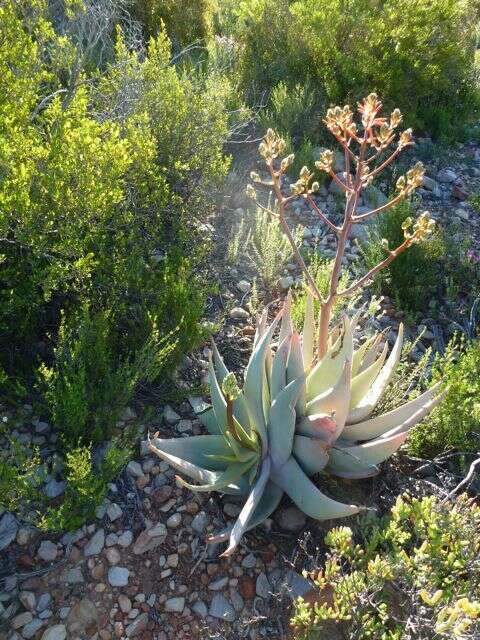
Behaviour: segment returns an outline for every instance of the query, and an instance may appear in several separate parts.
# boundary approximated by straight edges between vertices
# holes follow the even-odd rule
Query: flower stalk
[[[422,164],[418,163],[396,182],[397,194],[384,204],[366,213],[358,214],[357,210],[363,190],[397,158],[402,150],[414,144],[410,128],[398,134],[396,130],[402,120],[401,112],[396,108],[388,119],[379,115],[383,104],[373,92],[358,104],[361,123],[354,122],[354,115],[349,106],[330,108],[323,122],[344,151],[345,173],[338,176],[333,169],[334,153],[330,150],[324,150],[316,164],[317,169],[326,173],[345,193],[345,205],[342,226],[336,226],[320,208],[312,195],[319,189],[318,183],[313,181],[313,175],[307,167],[302,168],[297,182],[291,185],[291,194],[286,196],[282,190],[283,176],[295,158],[292,154],[276,162],[286,149],[285,141],[270,128],[259,147],[259,151],[265,162],[271,180],[263,181],[257,173],[251,173],[253,182],[271,188],[276,198],[277,211],[262,207],[277,218],[291,245],[295,258],[303,272],[309,289],[320,305],[320,315],[317,344],[317,357],[320,361],[327,353],[330,322],[336,298],[349,296],[367,284],[377,272],[385,268],[397,257],[413,244],[421,241],[433,231],[434,221],[430,219],[427,212],[421,214],[410,232],[411,221],[404,230],[404,242],[392,250],[385,246],[388,255],[368,272],[345,290],[339,291],[343,257],[353,225],[360,224],[398,204],[422,184],[424,173]],[[327,296],[323,297],[297,246],[286,219],[287,210],[295,199],[300,196],[306,200],[324,224],[335,234],[337,246]],[[248,184],[247,194],[257,200],[256,189]],[[382,159],[387,149],[396,142],[396,147],[386,159]]]

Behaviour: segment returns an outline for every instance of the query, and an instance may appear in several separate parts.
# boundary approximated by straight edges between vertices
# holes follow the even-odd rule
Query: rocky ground
[[[207,534],[221,529],[240,512],[238,502],[204,494],[194,495],[176,485],[173,471],[167,464],[146,453],[131,461],[116,482],[110,486],[108,498],[97,510],[96,520],[78,531],[60,536],[44,535],[8,513],[0,514],[0,639],[11,640],[103,640],[133,638],[148,640],[247,638],[289,638],[288,613],[292,597],[308,593],[311,585],[300,575],[321,552],[323,535],[332,523],[311,523],[285,499],[273,519],[247,536],[239,553],[227,560],[218,560],[219,547],[204,544]],[[427,175],[420,193],[422,203],[440,223],[460,236],[469,235],[475,250],[480,246],[480,216],[468,202],[468,196],[480,190],[480,147],[473,143],[448,149],[448,153],[421,158],[427,164]],[[219,295],[212,299],[212,317],[224,313],[225,319],[217,339],[229,365],[240,370],[251,349],[253,320],[246,304],[252,276],[248,268],[211,266],[220,283]],[[391,464],[379,478],[329,488],[340,497],[342,492],[382,511],[402,487],[400,477],[422,492],[446,480],[435,466],[403,462],[402,475]],[[164,437],[202,433],[188,400],[176,405],[159,406],[152,422],[143,426],[145,432],[159,430]],[[21,440],[38,445],[47,464],[55,449],[55,430],[32,414],[29,406],[22,408],[22,422],[13,433]],[[315,214],[299,200],[291,219],[304,225],[304,244],[319,248],[324,256],[333,255],[333,237],[320,227]],[[184,386],[206,380],[206,350],[185,359],[179,382]],[[219,253],[223,253],[228,236],[225,232],[241,214],[240,201],[223,212],[217,227]],[[60,478],[52,474],[45,479],[44,491],[50,498],[60,497],[65,488]],[[386,300],[380,324],[397,325],[401,314]],[[324,187],[318,201],[328,210],[335,210],[335,189]],[[293,264],[281,276],[280,286],[287,289],[300,277]],[[424,347],[432,343],[434,335],[425,317]],[[352,242],[347,249],[347,261],[354,262],[359,249]],[[133,409],[128,410],[121,425],[137,419]],[[425,140],[414,154],[434,147]],[[12,418],[6,410],[2,414],[4,422]],[[366,199],[362,206],[375,206]]]

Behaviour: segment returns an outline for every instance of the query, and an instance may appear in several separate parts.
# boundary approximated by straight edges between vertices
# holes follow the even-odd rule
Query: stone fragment
[[[244,309],[240,307],[235,307],[231,309],[230,314],[229,314],[232,319],[248,319],[250,314]]]
[[[84,598],[72,606],[67,618],[67,626],[70,634],[78,635],[82,635],[89,626],[97,623],[99,615],[99,612],[95,604],[87,598]]]
[[[268,598],[270,594],[271,590],[271,586],[269,581],[265,573],[261,572],[258,576],[256,582],[256,594],[260,597],[264,598]]]
[[[142,613],[130,624],[129,624],[125,630],[126,638],[132,638],[139,637],[147,629],[148,621],[148,613]]]
[[[41,542],[40,546],[37,552],[37,557],[46,562],[51,562],[55,560],[58,552],[56,544],[51,541],[47,540]]]
[[[92,537],[84,548],[84,554],[86,557],[100,554],[103,549],[105,542],[105,533],[104,529],[99,529]]]
[[[182,613],[185,605],[185,597],[175,597],[166,600],[165,605],[165,611],[170,612]]]
[[[135,542],[133,548],[133,552],[135,555],[139,555],[154,549],[164,542],[167,532],[165,525],[163,523],[159,523],[140,533]]]
[[[303,529],[306,524],[306,515],[295,506],[293,506],[278,510],[276,516],[276,520],[281,528],[291,532],[297,532]]]
[[[14,540],[17,535],[18,529],[18,524],[14,516],[10,513],[6,511],[0,519],[0,550],[5,549]]]
[[[122,587],[127,585],[130,573],[129,569],[122,567],[114,566],[109,568],[108,575],[108,581],[111,586],[116,587]]]
[[[65,625],[59,624],[48,628],[44,632],[40,640],[65,640],[67,636],[67,631]]]
[[[229,622],[233,622],[236,618],[236,614],[235,610],[228,600],[220,593],[216,593],[213,597],[210,605],[209,614],[213,617]]]

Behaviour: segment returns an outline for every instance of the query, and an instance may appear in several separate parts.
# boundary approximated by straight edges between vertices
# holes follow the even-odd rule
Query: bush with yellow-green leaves
[[[314,581],[315,589],[307,601],[301,598],[296,601],[292,622],[297,640],[318,640],[329,637],[351,640],[418,640],[449,639],[464,640],[478,638],[480,631],[480,508],[464,495],[454,502],[442,502],[435,497],[415,498],[405,495],[398,498],[389,515],[382,519],[367,516],[356,536],[349,527],[336,527],[327,534],[325,541],[328,551],[324,565],[307,574]]]

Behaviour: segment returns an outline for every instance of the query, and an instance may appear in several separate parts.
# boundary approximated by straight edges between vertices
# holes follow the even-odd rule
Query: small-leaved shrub
[[[453,341],[448,345],[445,356],[436,358],[433,369],[433,380],[443,380],[448,390],[444,400],[421,425],[414,428],[408,440],[409,449],[412,453],[425,457],[431,457],[449,451],[477,453],[480,447],[480,340],[475,340],[465,345],[462,340],[459,345]]]
[[[442,290],[442,263],[445,253],[445,247],[442,232],[437,228],[433,237],[426,243],[417,244],[400,256],[376,276],[373,287],[377,294],[388,295],[399,309],[413,317],[427,308],[429,300]],[[390,248],[398,246],[403,237],[402,224],[413,215],[409,202],[404,202],[379,215],[372,224],[366,242],[362,243],[361,250],[367,271],[387,256],[381,244],[383,238],[387,240]]]
[[[325,542],[329,550],[324,566],[309,574],[318,590],[307,604],[302,598],[296,601],[292,623],[298,640],[318,640],[329,637],[351,640],[418,640],[449,639],[464,640],[477,638],[480,631],[480,582],[479,543],[480,509],[463,494],[455,503],[442,503],[434,497],[418,499],[405,495],[398,498],[389,516],[379,520],[375,518],[366,519],[356,537],[348,527],[336,527],[326,535]]]

